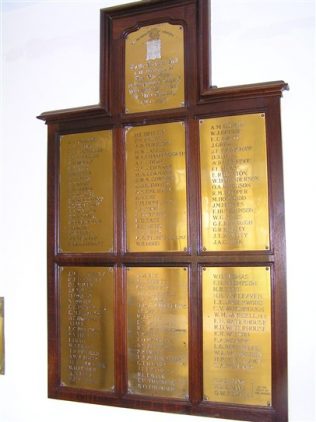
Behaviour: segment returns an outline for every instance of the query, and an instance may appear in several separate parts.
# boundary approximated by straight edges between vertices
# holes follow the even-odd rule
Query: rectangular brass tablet
[[[5,367],[5,352],[4,333],[4,298],[0,296],[0,374],[4,375]]]
[[[271,378],[271,292],[270,269],[266,267],[208,267],[202,272],[203,300],[203,379],[204,399],[210,401],[250,405],[271,406],[272,391]]]
[[[60,200],[59,208],[60,212],[59,219],[59,252],[75,252],[79,253],[88,252],[109,252],[113,250],[113,198],[112,133],[111,129],[101,131],[71,134],[60,137]]]
[[[184,398],[188,397],[188,273],[187,268],[172,267],[155,267],[139,268],[129,267],[127,271],[127,297],[128,345],[128,388],[130,393],[150,396]]]
[[[61,380],[62,385],[71,387],[98,390],[114,390],[114,277],[113,268],[105,267],[62,267],[59,274],[60,304],[60,324],[61,350],[60,354]]]
[[[186,164],[185,141],[185,128],[183,122],[161,124],[135,127],[126,129],[126,196],[127,232],[127,251],[134,252],[182,251],[187,249],[187,214],[186,191]]]
[[[202,212],[202,249],[206,251],[265,250],[270,248],[269,233],[269,214],[265,115],[259,113],[206,119],[200,121],[200,144],[201,178]]]
[[[161,23],[142,27],[136,31],[129,33],[125,42],[125,108],[126,113],[131,113],[182,107],[184,106],[184,43],[183,26],[166,23]]]

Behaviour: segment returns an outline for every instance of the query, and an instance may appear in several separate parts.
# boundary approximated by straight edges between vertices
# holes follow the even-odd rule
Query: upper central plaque
[[[179,25],[173,25],[169,23],[160,23],[162,24],[151,25],[143,27],[134,32],[128,34],[125,44],[125,112],[130,113],[145,112],[150,111],[183,107],[185,102],[184,95],[184,43],[183,26]]]

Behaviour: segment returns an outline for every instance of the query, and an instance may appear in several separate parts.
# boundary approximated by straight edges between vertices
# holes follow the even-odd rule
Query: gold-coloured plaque
[[[0,374],[4,375],[5,367],[5,353],[4,334],[4,298],[0,296]]]
[[[114,390],[114,278],[113,267],[61,267],[60,272],[60,325],[61,347],[60,359],[61,375],[61,384],[65,386],[97,390]]]
[[[183,27],[179,25],[173,25],[169,23],[162,23],[143,27],[134,32],[128,34],[125,44],[125,97],[126,113],[131,113],[166,109],[183,107],[185,102],[184,97],[184,42]]]
[[[186,177],[185,129],[183,121],[163,124],[126,128],[126,194],[127,202],[126,206],[127,220],[127,251],[134,252],[182,251],[187,249],[187,222]]]
[[[187,268],[172,267],[156,267],[136,268],[127,268],[127,296],[128,346],[128,388],[130,393],[151,396],[186,398],[188,394],[188,273]]]
[[[65,135],[60,137],[60,210],[59,233],[59,251],[80,253],[87,252],[108,252],[113,250],[113,201],[112,130],[98,131]]]
[[[270,269],[266,267],[210,267],[204,269],[202,279],[203,291],[203,377],[204,399],[209,401],[262,406],[271,406],[271,308]]]
[[[259,113],[206,119],[200,121],[201,192],[202,196],[202,246],[204,251],[264,250],[270,248],[269,235],[269,216],[267,166],[265,115]]]

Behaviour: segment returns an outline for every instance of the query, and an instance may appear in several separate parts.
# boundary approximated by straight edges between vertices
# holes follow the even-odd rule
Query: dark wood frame
[[[146,3],[101,10],[100,104],[91,106],[43,113],[38,117],[48,123],[48,319],[49,397],[54,398],[134,408],[265,422],[287,422],[287,344],[284,213],[282,157],[280,115],[280,98],[287,85],[282,81],[222,88],[210,87],[208,43],[209,37],[207,0],[157,0]],[[202,366],[201,269],[203,265],[222,266],[239,265],[270,266],[272,275],[272,408],[252,406],[230,405],[203,401]],[[202,118],[244,114],[249,113],[265,113],[267,141],[271,247],[268,251],[224,252],[202,252],[201,245],[198,120]],[[126,323],[124,267],[128,265],[148,266],[181,265],[190,267],[189,358],[189,388],[190,396],[188,400],[157,398],[128,394],[126,370]],[[182,253],[127,253],[125,247],[125,229],[124,126],[185,120],[187,127],[187,160],[189,160],[187,180],[190,250]],[[115,392],[101,392],[65,387],[60,384],[59,307],[58,266],[116,266],[115,331]],[[114,137],[114,253],[58,253],[59,165],[59,135],[113,128]],[[123,70],[118,74],[118,69],[124,69],[124,34],[139,25],[171,20],[179,22],[185,27],[186,59],[185,73],[186,87],[186,104],[184,108],[129,114],[124,114],[124,99],[122,95],[124,82]]]

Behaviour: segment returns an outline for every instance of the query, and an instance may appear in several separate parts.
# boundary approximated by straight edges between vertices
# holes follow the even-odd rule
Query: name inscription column
[[[64,252],[109,252],[113,250],[113,197],[112,142],[112,130],[65,135],[60,137],[60,180],[59,251]]]
[[[269,230],[267,162],[265,125],[265,114],[250,114],[206,119],[200,121],[201,190],[202,198],[202,247],[204,251],[245,250],[265,250],[270,248]]]
[[[153,267],[143,268],[129,267],[127,271],[127,311],[128,333],[128,388],[130,393],[154,396],[184,398],[188,397],[188,273],[187,268],[161,268]]]
[[[271,306],[270,267],[206,267],[202,271],[203,299],[203,360],[204,398],[210,401],[271,406]]]
[[[127,226],[127,251],[132,252],[182,251],[187,249],[187,218],[186,185],[185,131],[184,123],[178,122],[157,125],[153,125],[130,128],[126,128],[126,194],[127,202],[126,206]]]
[[[102,267],[62,267],[60,271],[60,320],[61,342],[61,381],[62,385],[80,388],[103,390],[112,390],[114,386],[114,275],[112,268]]]

